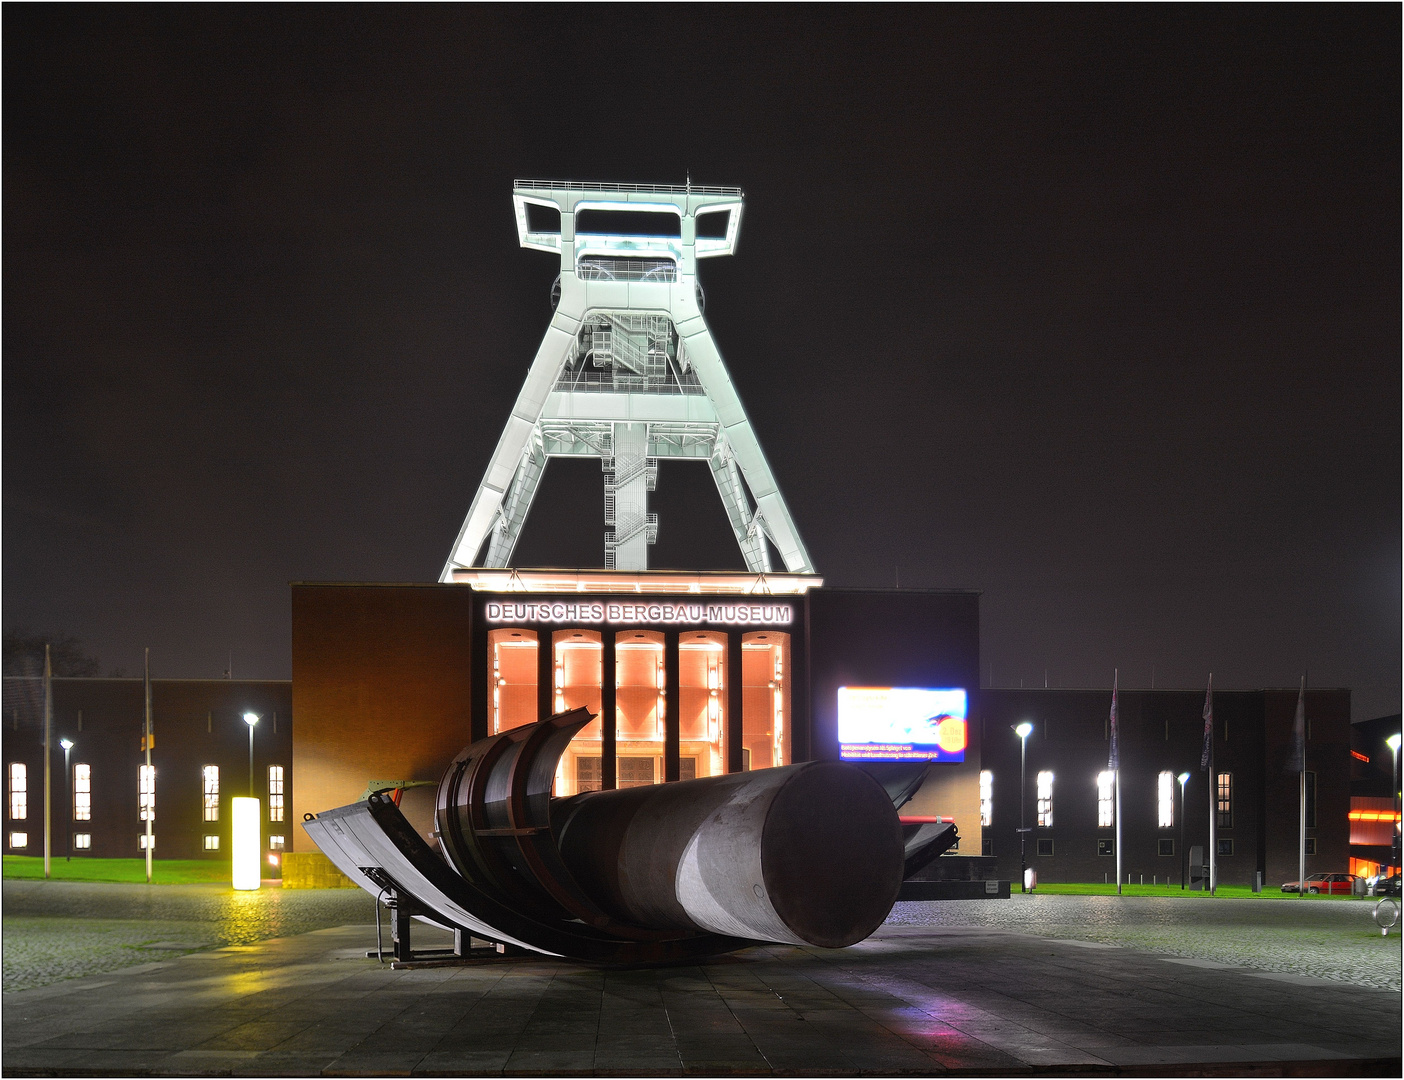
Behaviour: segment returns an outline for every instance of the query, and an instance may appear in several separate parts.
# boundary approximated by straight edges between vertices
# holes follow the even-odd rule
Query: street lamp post
[[[60,745],[64,752],[66,783],[66,794],[68,802],[68,813],[66,819],[66,834],[65,855],[66,861],[71,861],[71,853],[72,831],[71,827],[73,810],[72,779],[72,773],[70,765],[70,752],[74,745],[71,740],[64,738],[60,740]]]
[[[1385,740],[1391,751],[1392,780],[1391,785],[1391,797],[1394,813],[1394,820],[1392,824],[1391,859],[1397,869],[1401,864],[1401,839],[1399,765],[1399,753],[1402,739],[1400,733],[1395,733]]]
[[[1020,880],[1021,892],[1027,892],[1026,838],[1029,830],[1026,825],[1026,741],[1033,729],[1033,725],[1026,721],[1013,728],[1020,739],[1021,750],[1020,789],[1020,828],[1021,876]]]
[[[245,712],[242,718],[248,727],[249,739],[249,796],[254,798],[254,729],[259,720],[260,716],[251,712]]]
[[[1180,858],[1182,874],[1181,887],[1183,891],[1186,886],[1186,869],[1187,853],[1185,849],[1185,787],[1190,774],[1182,771],[1177,777],[1180,788]]]

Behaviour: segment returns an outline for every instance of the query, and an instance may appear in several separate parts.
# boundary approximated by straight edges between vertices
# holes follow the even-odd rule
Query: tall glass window
[[[982,827],[990,827],[992,823],[992,793],[993,779],[991,770],[982,770],[979,779],[980,811],[980,823]]]
[[[1157,789],[1157,811],[1158,827],[1164,829],[1174,827],[1174,811],[1175,777],[1171,772],[1163,771],[1158,774]]]
[[[726,771],[724,756],[724,733],[726,666],[726,635],[716,631],[687,631],[680,635],[679,652],[680,760],[682,779],[719,775]]]
[[[73,774],[73,815],[75,821],[90,821],[92,808],[91,781],[91,768],[89,764],[83,763],[75,763]]]
[[[1036,777],[1036,824],[1040,827],[1053,827],[1053,791],[1054,775],[1052,771],[1039,771]]]
[[[1115,779],[1113,771],[1104,771],[1098,774],[1097,781],[1098,800],[1097,805],[1097,827],[1102,828],[1109,828],[1114,826],[1114,791]]]
[[[155,767],[150,765],[140,765],[139,770],[139,821],[154,820],[155,782]],[[144,837],[140,846],[144,849],[146,847]]]
[[[616,639],[616,763],[618,788],[635,787],[660,782],[662,775],[662,756],[664,733],[666,680],[663,633],[657,631],[631,630],[618,633]]]
[[[284,818],[285,807],[284,798],[284,767],[280,765],[271,765],[269,769],[269,822],[282,822]]]
[[[1222,828],[1233,828],[1233,796],[1232,773],[1222,772],[1217,775],[1217,827]]]
[[[219,818],[219,767],[214,765],[203,766],[202,773],[203,801],[203,821],[208,822],[217,822]]]
[[[27,820],[27,767],[24,763],[14,762],[9,765],[9,816],[11,820]]]
[[[503,628],[490,631],[488,635],[491,664],[491,727],[489,735],[537,721],[538,641],[536,632],[518,628]]]
[[[746,769],[757,769],[789,764],[791,758],[792,726],[790,722],[790,635],[770,630],[744,634],[742,640],[742,675],[743,703],[742,718],[743,764]]]
[[[575,735],[559,763],[555,789],[556,795],[565,796],[602,787],[602,706],[603,638],[600,632],[586,629],[565,629],[551,635],[553,683],[553,713],[584,707],[597,716]]]

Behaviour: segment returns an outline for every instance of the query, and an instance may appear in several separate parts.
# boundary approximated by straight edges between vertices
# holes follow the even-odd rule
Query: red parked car
[[[1311,894],[1330,894],[1351,895],[1354,890],[1354,876],[1347,874],[1331,874],[1321,873],[1308,876],[1306,880],[1306,893]],[[1298,881],[1284,883],[1281,887],[1281,891],[1291,893],[1302,891]]]

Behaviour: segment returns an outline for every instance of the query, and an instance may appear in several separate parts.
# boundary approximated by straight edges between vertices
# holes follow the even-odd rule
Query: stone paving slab
[[[595,968],[545,959],[397,971],[362,956],[374,929],[350,926],[189,956],[3,995],[3,1064],[6,1075],[612,1075],[616,1076],[1046,1074],[1147,1075],[1400,1075],[1400,995],[1396,992],[1206,961],[1168,963],[1163,955],[983,929],[888,927],[847,951],[760,946],[698,965],[630,970]]]

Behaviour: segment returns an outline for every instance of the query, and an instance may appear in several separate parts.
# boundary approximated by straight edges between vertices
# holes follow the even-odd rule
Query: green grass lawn
[[[77,857],[69,860],[59,856],[51,859],[51,878],[55,880],[146,883],[146,866],[144,858],[111,858]],[[231,863],[226,860],[188,860],[154,859],[152,884],[184,884],[231,881]],[[43,879],[43,857],[3,855],[3,877],[7,879]]]
[[[1035,892],[1057,895],[1116,895],[1115,884],[1091,883],[1040,883]],[[1296,900],[1300,898],[1294,893],[1282,893],[1280,886],[1265,887],[1261,893],[1255,893],[1247,885],[1220,885],[1214,895],[1220,898],[1284,899]],[[1208,895],[1202,891],[1186,889],[1182,891],[1177,884],[1172,886],[1162,885],[1123,885],[1121,895],[1140,896],[1203,898]],[[1311,901],[1373,899],[1365,897],[1309,895],[1299,899]],[[1012,894],[1019,894],[1018,882],[1011,887]]]

